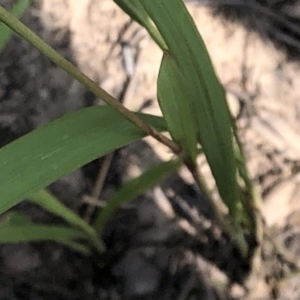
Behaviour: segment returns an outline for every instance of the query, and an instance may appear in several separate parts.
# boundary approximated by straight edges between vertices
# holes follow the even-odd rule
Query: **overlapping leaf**
[[[197,120],[199,139],[216,182],[220,194],[223,200],[227,205],[232,216],[235,216],[237,207],[238,196],[236,182],[236,171],[232,141],[232,137],[229,113],[223,89],[218,80],[214,71],[210,58],[200,35],[182,0],[160,0],[154,1],[144,0],[140,0],[146,10],[162,35],[168,47],[171,54],[181,71],[187,83],[187,88],[191,95],[191,100],[195,108],[194,114]]]
[[[166,49],[166,45],[162,37],[155,26],[153,24],[148,14],[142,5],[141,6],[140,0],[114,0],[115,3],[121,8],[134,20],[141,25],[147,30],[150,35],[162,49]]]
[[[187,87],[185,79],[173,59],[168,52],[165,52],[161,64],[159,73],[157,86],[158,98],[160,105],[162,111],[168,126],[168,129],[173,139],[180,144],[187,155],[194,160],[195,160],[197,153],[197,132],[196,121],[192,106],[191,97],[186,87]]]

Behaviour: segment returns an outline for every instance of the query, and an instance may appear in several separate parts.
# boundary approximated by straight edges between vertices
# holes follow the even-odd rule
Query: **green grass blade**
[[[83,109],[65,116],[47,125],[32,132],[0,149],[0,213],[8,209],[37,191],[43,188],[64,175],[69,173],[85,164],[118,148],[144,137],[144,133],[129,121],[125,119],[117,112],[111,108],[106,106]],[[163,119],[158,117],[140,114],[141,119],[142,118],[152,126],[161,131],[165,130],[165,123]]]
[[[139,0],[114,0],[115,3],[134,20],[146,29],[150,35],[157,44],[162,50],[166,49],[166,45],[162,37],[157,29],[153,24],[144,8],[141,4]]]
[[[194,161],[197,155],[197,138],[196,121],[194,117],[194,113],[191,105],[190,96],[188,92],[185,80],[183,76],[172,57],[165,51],[161,64],[158,77],[157,87],[159,103],[168,126],[168,130],[175,141],[180,144],[187,155]]]
[[[170,52],[183,74],[187,82],[187,87],[190,93],[195,109],[195,115],[197,120],[199,137],[199,141],[202,146],[214,177],[221,197],[229,209],[231,216],[235,219],[236,215],[238,198],[236,178],[236,169],[233,148],[230,118],[224,91],[214,71],[210,58],[203,41],[197,29],[182,0],[160,0],[154,1],[144,0],[140,0],[163,37],[168,47]]]
[[[28,197],[30,201],[42,207],[46,210],[62,218],[68,223],[73,226],[77,227],[85,232],[93,242],[97,249],[104,250],[104,245],[100,241],[94,228],[92,227],[73,211],[61,203],[61,202],[48,192],[43,189],[36,192]]]
[[[179,161],[171,161],[167,162],[164,162],[157,165],[143,173],[142,175],[128,182],[116,192],[114,196],[109,200],[106,206],[102,209],[97,218],[94,224],[94,226],[97,232],[100,234],[104,226],[118,208],[125,203],[133,199],[147,190],[154,186],[159,182],[165,177],[170,174],[176,171],[181,164]]]
[[[86,246],[77,242],[67,240],[61,241],[58,242],[62,244],[63,244],[68,247],[75,251],[76,251],[82,254],[87,256],[92,254],[92,253],[89,247]]]
[[[30,218],[26,215],[15,211],[11,211],[6,215],[5,216],[1,222],[0,221],[0,226],[4,224],[7,225],[7,224],[20,225],[25,224],[31,222]]]
[[[83,239],[87,237],[81,232],[77,230],[65,227],[49,225],[42,225],[33,223],[28,216],[18,212],[12,211],[6,215],[0,224],[0,244],[27,242],[55,241],[65,245],[85,255],[90,254],[89,248],[75,241],[77,239]]]
[[[77,239],[82,239],[86,237],[81,231],[70,228],[66,228],[58,226],[40,225],[34,224],[29,224],[25,225],[14,225],[0,226],[0,244],[16,243],[25,242],[32,242],[53,241],[64,244],[69,247],[84,254],[89,254],[88,248],[84,246],[73,241]]]
[[[78,239],[85,239],[86,235],[82,232],[78,230],[66,227],[50,225],[42,225],[31,223],[27,223],[23,224],[19,224],[13,225],[14,224],[4,225],[0,226],[0,243],[15,243],[22,242],[45,241],[54,241],[59,242],[70,241]]]
[[[94,229],[80,217],[70,209],[64,205],[48,192],[45,190],[39,190],[33,194],[28,197],[31,202],[42,207],[46,210],[62,218],[68,223],[73,226],[78,227],[87,233],[87,234],[92,235],[95,233]]]
[[[19,19],[20,19],[28,8],[30,4],[30,0],[18,0],[13,6],[10,12],[13,16]],[[12,33],[11,29],[6,26],[5,24],[1,23],[0,24],[0,53],[1,53],[9,39]]]

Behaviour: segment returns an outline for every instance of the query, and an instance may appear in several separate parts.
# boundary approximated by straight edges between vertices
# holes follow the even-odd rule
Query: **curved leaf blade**
[[[88,247],[73,240],[74,238],[83,240],[84,236],[73,229],[66,227],[57,226],[41,224],[36,224],[32,222],[30,218],[26,215],[15,211],[12,211],[6,214],[0,224],[0,244],[27,242],[53,241],[58,242],[67,246],[83,254],[90,254],[90,251]]]
[[[39,190],[33,194],[28,197],[30,202],[34,203],[40,206],[49,212],[63,219],[68,223],[73,226],[80,228],[85,232],[90,235],[94,235],[94,229],[79,216],[69,208],[64,205],[48,192],[45,190]]]
[[[58,226],[40,225],[35,224],[31,224],[15,225],[10,225],[0,226],[0,244],[2,244],[28,242],[55,241],[64,244],[69,247],[83,254],[89,254],[90,250],[85,246],[73,241],[78,239],[82,239],[85,237],[83,233],[77,230],[70,228],[66,228]]]
[[[118,208],[125,203],[133,199],[147,190],[154,186],[164,178],[177,170],[180,166],[181,162],[175,160],[171,160],[173,161],[164,162],[157,165],[148,170],[138,177],[130,181],[123,185],[108,202],[106,206],[102,209],[97,218],[94,224],[94,227],[98,233],[102,233],[101,232],[104,226]]]
[[[100,107],[92,107],[80,110],[65,116],[51,123],[32,132],[0,149],[0,213],[10,208],[32,194],[36,191],[45,187],[62,176],[67,174],[87,163],[116,149],[128,144],[145,136],[143,132],[111,108],[106,106]],[[160,131],[165,130],[165,124],[163,119],[158,117],[140,114],[140,116],[153,127]]]
[[[31,202],[36,204],[40,206],[49,212],[61,218],[71,225],[80,229],[86,233],[93,243],[97,249],[101,251],[105,249],[103,244],[98,237],[96,232],[92,226],[91,226],[84,220],[69,208],[67,207],[47,191],[43,189],[34,193],[28,197]]]

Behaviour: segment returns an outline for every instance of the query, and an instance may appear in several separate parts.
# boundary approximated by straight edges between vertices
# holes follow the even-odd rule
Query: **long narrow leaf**
[[[133,199],[155,185],[168,175],[176,171],[181,164],[179,161],[170,161],[168,162],[164,162],[157,165],[143,173],[141,176],[130,181],[117,191],[113,197],[109,200],[106,206],[102,209],[97,218],[94,225],[98,233],[101,233],[103,227],[113,214],[120,206],[129,201]]]
[[[104,155],[133,141],[143,138],[145,134],[131,123],[110,107],[104,106],[102,107],[94,107],[83,109],[65,116],[47,125],[32,132],[4,147],[0,148],[0,213],[8,209],[32,194],[36,191],[43,188],[64,175],[99,157]],[[165,130],[165,125],[162,118],[151,116],[141,115],[142,118],[158,130]]]
[[[18,212],[10,211],[4,218],[0,223],[0,244],[27,242],[55,241],[65,245],[83,254],[90,254],[90,250],[86,246],[79,243],[74,240],[80,239],[84,239],[88,237],[81,232],[77,230],[65,227],[49,225],[36,224],[31,221],[28,216]]]
[[[28,8],[30,3],[30,0],[18,0],[17,3],[15,3],[10,11],[11,14],[18,19],[22,17],[22,16]],[[10,37],[12,32],[10,28],[9,28],[5,25],[6,24],[0,23],[0,52],[2,52],[2,51]]]
[[[26,215],[16,211],[12,211],[7,214],[6,214],[4,218],[3,217],[0,223],[0,227],[2,225],[6,225],[10,224],[15,225],[23,225],[31,222],[30,218]]]
[[[91,235],[93,235],[95,232],[93,228],[69,208],[64,205],[49,193],[45,190],[39,190],[28,197],[30,201],[42,207],[46,210],[62,218],[71,225],[81,228],[82,230]]]
[[[78,230],[70,228],[58,226],[48,225],[42,225],[31,223],[27,223],[29,224],[15,225],[10,224],[0,226],[0,243],[16,243],[21,242],[44,241],[54,241],[61,242],[74,240],[79,239],[85,239],[86,235],[82,232]]]
[[[64,205],[57,199],[44,189],[38,191],[34,193],[28,197],[30,201],[42,207],[46,210],[62,218],[71,225],[79,228],[85,232],[93,242],[97,249],[102,250],[104,249],[104,245],[103,245],[98,237],[96,232],[93,227],[92,227],[74,212],[70,209]]]
[[[181,145],[189,157],[195,160],[197,153],[197,137],[196,120],[194,117],[194,113],[191,105],[192,105],[185,80],[172,57],[165,51],[160,68],[157,86],[159,103],[168,126],[168,129],[173,139]]]
[[[187,83],[187,88],[191,94],[191,98],[195,108],[195,115],[197,119],[199,137],[199,141],[202,146],[214,177],[221,197],[228,207],[231,215],[235,218],[237,207],[238,195],[236,181],[236,169],[234,157],[230,119],[224,91],[216,76],[209,56],[203,41],[195,25],[182,0],[160,0],[154,1],[144,0],[140,0],[159,30],[168,46],[170,52],[185,77]]]

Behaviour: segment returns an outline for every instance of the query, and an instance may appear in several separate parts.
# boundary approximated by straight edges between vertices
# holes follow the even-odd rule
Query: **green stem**
[[[0,20],[6,25],[30,43],[48,57],[53,62],[82,84],[84,86],[105,102],[116,110],[123,116],[146,133],[167,146],[175,153],[180,153],[180,147],[174,142],[158,132],[147,124],[134,113],[125,107],[116,99],[101,88],[93,81],[85,75],[75,66],[63,57],[23,24],[0,5]]]
[[[254,225],[253,232],[258,244],[262,244],[263,236],[264,233],[263,218],[261,214],[261,197],[257,187],[255,185],[250,177],[246,162],[246,160],[241,141],[240,140],[237,127],[233,117],[231,117],[231,121],[233,130],[234,137],[237,145],[237,149],[238,153],[235,154],[240,161],[240,166],[238,163],[238,170],[241,176],[245,183],[246,188],[250,195],[250,202],[247,202],[246,205],[243,205],[249,219],[250,223]]]
[[[261,257],[263,240],[264,234],[264,230],[263,217],[261,211],[261,197],[259,192],[257,188],[250,177],[246,162],[246,158],[243,149],[241,141],[238,134],[238,130],[234,119],[230,113],[231,117],[231,123],[233,131],[234,138],[236,142],[237,146],[236,157],[240,160],[240,164],[237,164],[239,173],[245,183],[247,192],[248,192],[250,197],[250,202],[246,198],[246,203],[242,202],[243,207],[247,217],[249,221],[252,226],[251,230],[255,238],[257,243],[252,250],[252,256],[250,260],[250,271],[247,285],[251,287],[257,283],[258,275],[261,269]]]
[[[232,226],[227,220],[225,216],[222,212],[222,209],[211,196],[211,193],[200,171],[198,166],[193,162],[188,159],[185,159],[184,163],[191,173],[196,183],[204,195],[205,199],[209,202],[211,206],[216,219],[219,225],[223,231],[229,235],[229,237],[233,237],[236,242],[242,256],[245,258],[248,252],[248,247],[243,235],[240,229]]]

